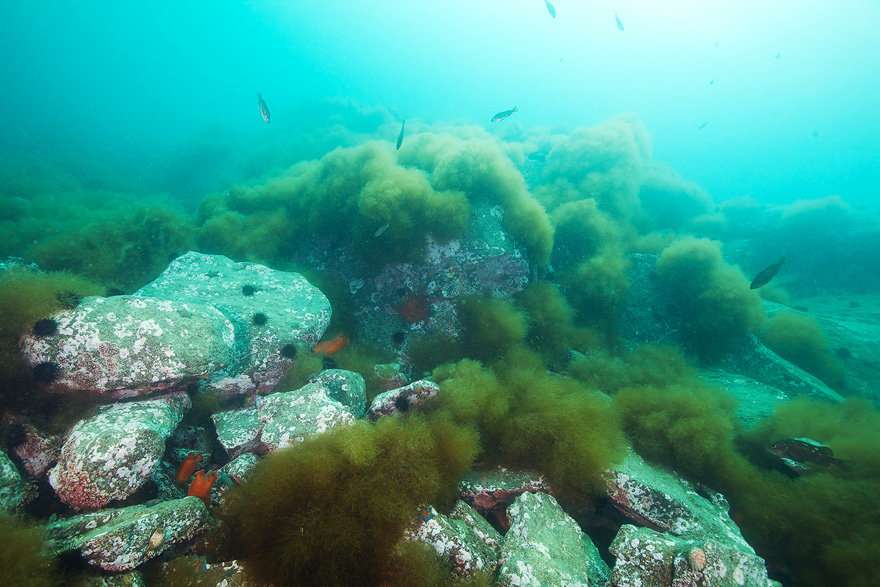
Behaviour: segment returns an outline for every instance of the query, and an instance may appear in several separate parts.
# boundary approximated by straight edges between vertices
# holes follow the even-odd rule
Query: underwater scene
[[[0,572],[2,586],[153,587],[375,586],[660,587],[879,586],[880,577],[880,4],[873,0],[666,0],[326,0],[222,2],[11,1],[0,3]]]

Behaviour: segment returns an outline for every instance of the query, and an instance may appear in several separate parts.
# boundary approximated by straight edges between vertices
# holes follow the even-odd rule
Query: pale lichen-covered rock
[[[187,542],[206,526],[208,518],[207,508],[198,497],[185,497],[177,500],[161,502],[152,506],[142,505],[83,514],[49,523],[46,527],[48,545],[55,555],[76,551],[90,564],[103,570],[113,572],[128,571],[160,555],[171,547]]]
[[[590,536],[584,533],[583,538],[583,543],[585,554],[587,558],[587,573],[589,585],[595,587],[603,587],[607,585],[611,576],[611,569],[601,556],[600,552]]]
[[[497,567],[500,548],[503,538],[483,517],[464,502],[459,500],[448,516],[438,513],[433,507],[429,506],[419,525],[413,530],[407,533],[406,539],[424,543],[432,547],[440,557],[449,562],[455,574],[462,577],[470,576],[477,572],[493,575]]]
[[[607,494],[612,503],[624,516],[640,525],[681,537],[698,539],[711,538],[754,555],[754,551],[743,537],[739,529],[729,515],[726,500],[719,494],[712,494],[711,500],[699,494],[690,483],[674,474],[649,464],[631,451],[621,463],[611,468],[605,475]]]
[[[718,541],[708,537],[704,539],[686,539],[626,524],[622,526],[609,549],[616,559],[609,585],[615,587],[771,587],[778,584],[768,578],[764,561],[753,553],[746,552],[724,541]]]
[[[221,473],[225,474],[237,484],[241,484],[247,481],[260,459],[254,453],[244,453],[229,462],[220,469]]]
[[[309,349],[319,341],[329,323],[331,312],[329,300],[300,274],[275,270],[255,263],[236,262],[224,256],[189,252],[174,260],[158,278],[138,291],[137,296],[169,299],[209,304],[223,313],[234,324],[235,340],[235,359],[230,367],[213,378],[211,387],[232,393],[271,390],[293,363],[293,358],[282,356],[281,349],[288,345]],[[254,319],[260,313],[262,318]]]
[[[57,391],[81,390],[113,398],[127,398],[174,387],[207,376],[229,364],[232,360],[233,326],[217,309],[202,303],[126,296],[84,298],[76,308],[62,311],[52,316],[57,323],[57,333],[47,336],[25,335],[21,341],[22,355],[32,367],[47,364],[57,365],[50,388]]]
[[[366,386],[363,376],[355,372],[341,369],[327,369],[320,372],[309,379],[309,383],[315,383],[325,387],[328,397],[348,407],[356,418],[362,418],[366,411]]]
[[[548,585],[558,585],[587,587],[589,583],[588,568],[588,552],[585,547],[584,534],[576,522],[565,513],[553,497],[544,493],[524,493],[518,497],[508,509],[511,526],[506,534],[501,553],[501,566],[498,573],[497,584],[501,586],[536,587]]]
[[[50,471],[49,482],[63,502],[75,509],[97,509],[114,500],[122,500],[131,495],[147,481],[165,451],[165,442],[179,423],[191,403],[185,393],[176,393],[159,399],[109,405],[101,408],[97,414],[76,424],[65,439],[57,465]]]
[[[326,386],[319,383],[310,383],[295,391],[275,393],[257,397],[257,414],[262,428],[260,438],[262,445],[269,451],[280,449],[302,441],[309,436],[322,433],[338,426],[354,423],[355,417],[351,409],[330,397]]]
[[[538,473],[526,471],[515,471],[502,467],[489,470],[468,472],[460,482],[458,488],[460,498],[472,506],[485,517],[493,521],[502,529],[506,529],[509,525],[506,515],[506,509],[517,497],[526,492],[543,492],[550,493],[551,489],[548,482]]]
[[[428,380],[419,380],[405,386],[379,394],[374,398],[368,411],[369,417],[374,420],[380,417],[389,415],[399,412],[406,412],[413,408],[417,407],[437,395],[441,388],[435,383]]]
[[[256,449],[260,446],[259,437],[261,426],[256,407],[251,407],[238,410],[231,410],[212,414],[212,420],[214,424],[218,440],[230,457],[234,457],[243,452]]]
[[[23,424],[23,441],[14,448],[14,452],[21,462],[28,474],[36,478],[43,476],[50,467],[56,463],[60,453],[62,439],[58,436],[46,434],[31,425]]]
[[[386,391],[405,386],[410,382],[408,375],[404,372],[403,367],[400,363],[387,363],[374,365],[373,370],[378,387]]]
[[[736,415],[740,423],[746,428],[753,428],[761,422],[772,415],[779,403],[790,398],[790,394],[741,374],[729,372],[722,369],[700,369],[700,378],[713,387],[721,389],[736,399]]]
[[[25,480],[17,468],[14,463],[4,451],[0,449],[0,511],[14,511],[27,504],[35,495],[33,486]]]

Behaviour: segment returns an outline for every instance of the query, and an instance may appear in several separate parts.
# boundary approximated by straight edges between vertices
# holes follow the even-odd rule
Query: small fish
[[[389,223],[385,223],[377,229],[374,233],[374,238],[378,238],[380,237],[389,229],[390,225]]]
[[[796,476],[811,472],[818,467],[825,468],[833,466],[838,467],[846,467],[846,463],[835,457],[831,447],[813,439],[804,437],[781,439],[772,443],[767,450],[779,459],[789,472]]]
[[[709,124],[709,121],[705,121],[698,126],[698,130],[702,130],[706,128]]]
[[[714,78],[710,80],[709,83],[710,86],[714,86],[716,82],[716,81]]]
[[[183,485],[188,481],[195,471],[202,459],[202,455],[198,453],[190,453],[182,462],[179,467],[176,476],[177,485]]]
[[[405,134],[405,130],[406,120],[404,119],[402,123],[398,137],[396,143],[396,150],[400,149],[403,143]]]
[[[621,19],[617,13],[616,12],[614,13],[616,25],[618,30],[622,32],[625,30],[624,25]]]
[[[545,0],[545,4],[548,11],[552,18],[556,18],[556,11],[555,7],[549,0]]]
[[[164,527],[158,527],[149,538],[148,546],[149,550],[154,550],[160,547],[164,542],[165,538],[165,534]]]
[[[518,111],[518,107],[514,106],[513,108],[508,110],[502,111],[497,113],[492,117],[491,122],[497,122],[509,118],[513,114]]]
[[[196,474],[188,489],[188,496],[195,496],[200,498],[206,505],[210,505],[210,494],[212,486],[218,477],[218,473],[214,471],[206,474],[203,470],[199,470]]]
[[[775,56],[775,59],[780,60],[782,56],[781,52],[777,52]]]
[[[784,256],[775,263],[762,270],[755,276],[750,285],[750,289],[757,289],[769,283],[781,268],[785,261]]]
[[[261,94],[258,92],[258,100],[260,116],[265,123],[270,123],[271,115],[268,107]]]
[[[319,342],[313,349],[313,352],[324,355],[333,355],[344,349],[349,344],[349,340],[347,336],[341,334],[329,340]]]

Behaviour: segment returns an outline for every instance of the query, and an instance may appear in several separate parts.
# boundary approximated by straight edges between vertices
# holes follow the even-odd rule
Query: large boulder
[[[191,403],[186,393],[176,393],[159,399],[109,405],[100,409],[97,414],[76,424],[65,439],[57,465],[50,471],[49,482],[63,502],[75,509],[98,509],[115,500],[123,500],[139,489],[149,478],[165,451],[165,442],[177,426]]]
[[[14,463],[4,451],[0,449],[0,512],[17,510],[28,503],[34,496],[34,489],[21,474]]]
[[[34,369],[37,376],[50,384],[52,389],[58,391],[84,390],[97,395],[113,398],[126,398],[175,387],[205,377],[229,364],[232,360],[233,326],[217,309],[196,301],[189,301],[117,296],[108,298],[95,297],[85,298],[76,308],[62,311],[50,317],[56,324],[53,333],[40,336],[32,333],[24,336],[21,342],[23,357]]]
[[[364,377],[356,372],[340,369],[325,369],[308,379],[310,383],[315,383],[325,388],[327,393],[328,397],[348,407],[356,418],[362,418],[366,411],[366,387]]]
[[[501,586],[538,587],[543,585],[588,586],[591,554],[595,551],[587,546],[589,540],[574,520],[565,513],[553,497],[544,493],[527,493],[520,495],[508,509],[511,525],[505,537],[501,553],[501,566],[498,573],[497,584]]]
[[[189,252],[174,260],[158,278],[138,291],[136,295],[143,299],[154,298],[209,304],[220,311],[234,326],[235,344],[234,359],[226,370],[212,379],[213,388],[233,393],[270,390],[274,387],[294,361],[297,347],[309,349],[320,340],[329,323],[331,312],[329,300],[300,274],[275,270],[260,264],[234,261],[224,256]]]
[[[616,559],[608,586],[613,587],[772,587],[778,584],[768,578],[763,559],[733,546],[722,540],[706,539],[684,539],[671,534],[626,524],[622,526],[609,549]]]
[[[55,555],[76,551],[91,565],[110,572],[128,571],[174,547],[190,540],[207,525],[209,511],[198,497],[185,497],[177,500],[159,502],[154,505],[138,505],[83,514],[53,522],[47,525],[46,532],[49,547]]]
[[[373,420],[400,412],[407,412],[436,396],[440,390],[439,386],[431,380],[419,380],[407,385],[378,394],[373,400],[368,411],[369,418]]]
[[[518,497],[527,492],[551,492],[551,487],[544,477],[534,472],[512,470],[502,467],[492,469],[468,472],[458,485],[459,497],[473,507],[484,516],[495,523],[499,527],[505,530],[510,526],[506,514],[507,507]]]
[[[438,555],[448,562],[457,576],[468,577],[478,572],[493,575],[497,567],[500,548],[503,541],[502,536],[478,513],[463,501],[458,500],[449,515],[440,514],[431,506],[427,507],[417,527],[413,530],[407,533],[407,539],[424,543],[432,547]]]

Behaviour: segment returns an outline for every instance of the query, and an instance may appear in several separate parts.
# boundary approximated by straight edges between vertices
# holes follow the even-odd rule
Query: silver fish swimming
[[[402,123],[398,137],[396,143],[396,150],[400,149],[403,143],[405,134],[405,130],[406,120],[404,119]]]
[[[263,121],[268,124],[271,119],[271,115],[268,107],[261,94],[258,92],[258,102],[260,115]]]
[[[555,6],[549,1],[551,0],[545,0],[545,4],[548,11],[551,16],[551,17],[556,18],[556,11]]]
[[[502,111],[497,113],[492,117],[491,122],[497,122],[505,119],[510,117],[514,113],[518,111],[518,107],[514,106],[513,108],[508,110]]]
[[[615,18],[617,29],[622,32],[625,30],[624,25],[621,19],[617,13],[615,13]]]

